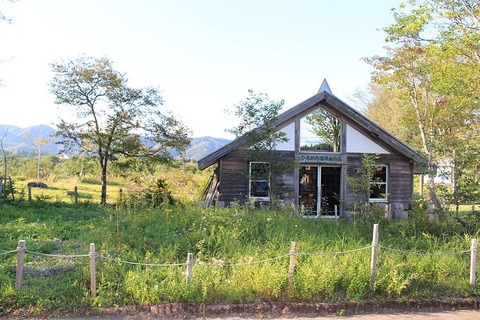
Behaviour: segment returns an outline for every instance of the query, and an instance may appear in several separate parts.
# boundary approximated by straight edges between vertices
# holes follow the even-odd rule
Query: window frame
[[[343,154],[343,142],[344,138],[343,131],[345,127],[345,123],[341,119],[337,117],[327,110],[323,108],[320,108],[330,116],[335,117],[340,123],[340,130],[338,138],[339,140],[338,151],[321,150],[321,149],[312,148],[313,146],[325,144],[325,140],[317,136],[314,136],[314,132],[311,132],[312,125],[308,123],[306,119],[311,113],[304,116],[299,120],[300,124],[300,152],[305,153],[316,153],[339,154]],[[312,113],[316,111],[315,109]]]
[[[369,202],[378,202],[376,203],[384,202],[388,202],[388,187],[389,173],[388,166],[386,165],[381,165],[379,170],[376,171],[370,182],[369,198]],[[380,193],[384,195],[383,197],[372,197],[372,189],[375,185],[380,186],[379,189],[381,190],[383,189],[381,186],[384,186],[384,190],[385,192]],[[381,178],[383,177],[379,177],[379,173],[381,173],[381,175],[384,175],[384,179]],[[375,179],[379,178],[382,180],[377,180]]]
[[[248,192],[249,200],[262,201],[269,201],[270,199],[269,195],[270,187],[270,163],[265,161],[252,161],[250,162],[249,163],[249,167],[248,188]],[[253,174],[252,173],[252,165],[256,165],[254,164],[263,164],[267,165],[268,169],[269,170],[265,170],[268,172],[268,177],[263,179],[257,178],[255,179]],[[252,191],[256,191],[252,187],[252,183],[263,183],[261,182],[266,182],[266,186],[267,186],[266,190],[267,194],[266,196],[258,196],[252,195]]]

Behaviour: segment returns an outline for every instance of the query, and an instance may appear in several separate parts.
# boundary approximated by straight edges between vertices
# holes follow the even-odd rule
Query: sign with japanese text
[[[314,163],[321,162],[326,163],[324,162],[333,163],[340,163],[344,160],[343,159],[342,155],[332,154],[301,154],[296,156],[300,163]]]

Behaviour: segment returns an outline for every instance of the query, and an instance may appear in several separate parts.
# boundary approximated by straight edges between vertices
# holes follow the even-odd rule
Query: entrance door
[[[318,167],[312,166],[303,166],[300,168],[299,195],[299,204],[300,212],[304,215],[317,215],[318,211]]]
[[[335,205],[339,210],[340,188],[341,167],[321,167],[321,195],[320,193],[321,201],[321,215],[331,216],[335,216]]]
[[[334,216],[335,212],[335,206],[339,206],[341,167],[336,167],[301,166],[300,170],[299,179],[299,207],[301,212],[305,215],[310,215]]]

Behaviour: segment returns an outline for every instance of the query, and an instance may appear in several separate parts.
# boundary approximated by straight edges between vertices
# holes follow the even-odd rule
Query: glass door
[[[341,171],[341,167],[301,166],[299,173],[299,207],[300,213],[306,216],[315,216],[319,215],[326,216],[335,216],[335,206],[339,206],[340,193]]]
[[[314,166],[302,166],[300,169],[299,179],[300,177],[299,186],[299,209],[301,214],[308,216],[317,215],[318,211],[318,167]]]
[[[341,167],[321,167],[321,177],[320,181],[321,187],[321,195],[320,193],[321,200],[320,207],[322,215],[327,216],[335,216],[335,208],[336,206],[338,211],[339,209],[340,189]]]

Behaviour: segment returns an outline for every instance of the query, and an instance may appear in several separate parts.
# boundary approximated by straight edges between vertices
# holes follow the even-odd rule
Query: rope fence
[[[470,250],[446,253],[424,253],[390,248],[379,244],[378,224],[375,224],[373,230],[373,240],[370,246],[349,250],[334,252],[300,252],[296,251],[296,243],[292,241],[289,253],[267,259],[242,263],[227,263],[218,259],[218,263],[205,263],[201,261],[194,262],[192,253],[187,253],[187,261],[184,263],[176,263],[164,264],[150,263],[132,262],[97,254],[94,243],[90,243],[90,249],[88,254],[72,254],[68,255],[48,254],[26,250],[26,240],[20,240],[17,249],[13,250],[0,252],[0,255],[6,256],[13,253],[17,254],[16,277],[15,290],[21,290],[24,276],[25,264],[25,254],[54,258],[65,259],[76,259],[89,257],[90,261],[90,293],[92,297],[96,297],[96,258],[129,265],[149,267],[186,267],[186,283],[190,284],[193,274],[193,265],[209,267],[235,267],[255,265],[282,259],[290,257],[288,281],[289,289],[293,288],[293,278],[295,267],[295,256],[303,255],[316,256],[327,256],[353,253],[365,250],[371,249],[371,278],[370,287],[372,290],[375,282],[377,264],[378,250],[381,249],[398,253],[420,256],[428,256],[433,257],[444,256],[461,255],[470,253],[470,285],[474,287],[476,282],[477,246],[477,239],[472,239]]]

